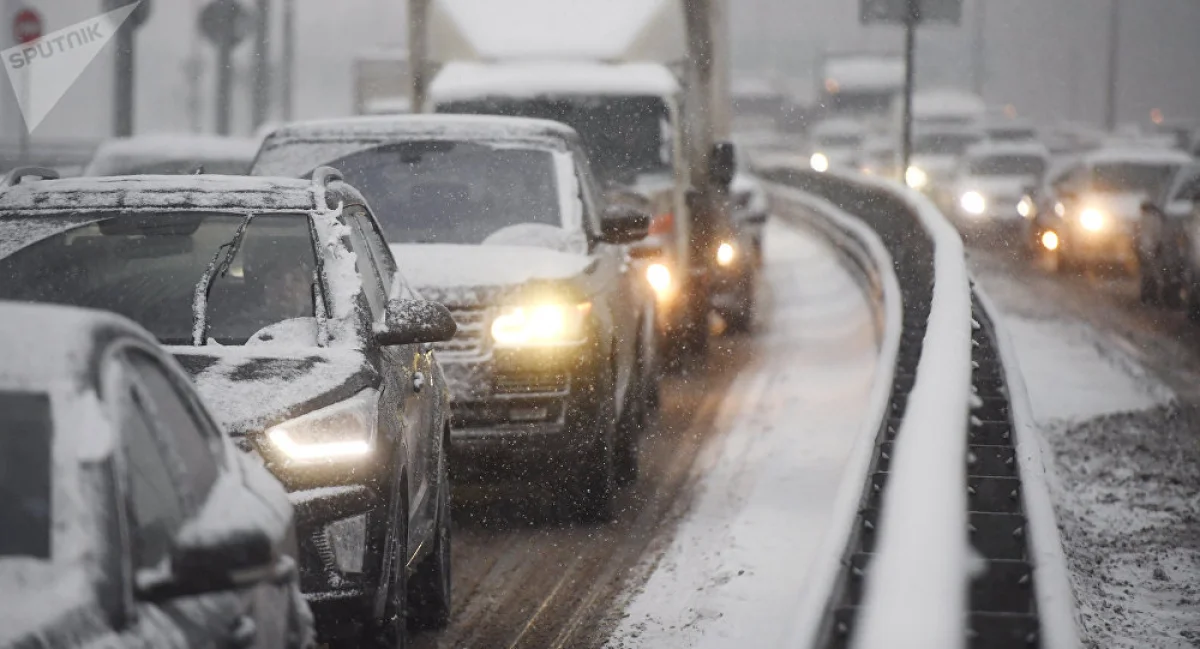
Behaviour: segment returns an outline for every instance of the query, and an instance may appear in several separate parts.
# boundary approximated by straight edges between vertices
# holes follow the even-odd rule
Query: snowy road
[[[827,246],[807,234],[773,221],[768,232],[762,327],[755,337],[724,339],[710,354],[707,371],[671,379],[664,389],[664,412],[643,443],[643,477],[623,498],[622,512],[614,524],[576,527],[556,522],[550,497],[523,497],[528,488],[515,486],[458,494],[453,554],[455,610],[449,630],[417,638],[416,647],[722,647],[754,628],[761,647],[787,633],[804,594],[805,576],[822,541],[842,469],[855,439],[877,360],[873,314],[856,283]]]
[[[1007,255],[976,250],[971,253],[971,269],[1000,308],[1013,338],[1030,393],[1032,409],[1053,462],[1051,489],[1089,647],[1200,648],[1200,328],[1188,324],[1181,314],[1140,306],[1134,279],[1100,275],[1066,277],[1049,275]]]

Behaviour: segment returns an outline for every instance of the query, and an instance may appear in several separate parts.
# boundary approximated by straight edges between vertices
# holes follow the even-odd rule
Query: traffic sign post
[[[106,11],[114,11],[137,2],[136,7],[125,22],[119,27],[115,36],[113,127],[114,135],[118,137],[130,137],[133,133],[135,114],[135,46],[134,33],[147,19],[149,15],[151,0],[105,0],[104,7]]]
[[[201,10],[198,23],[198,27],[202,35],[216,47],[218,55],[216,82],[217,121],[216,130],[219,135],[226,135],[230,134],[232,101],[232,51],[249,35],[253,25],[252,16],[235,0],[213,0]]]
[[[14,16],[12,28],[14,40],[17,44],[24,45],[39,39],[43,34],[43,23],[41,15],[34,9],[26,7],[18,10]],[[30,146],[30,130],[26,124],[19,131],[19,157],[22,163],[27,163]],[[20,104],[28,105],[30,78],[28,66],[22,68],[21,72],[24,77],[21,87],[21,93]]]

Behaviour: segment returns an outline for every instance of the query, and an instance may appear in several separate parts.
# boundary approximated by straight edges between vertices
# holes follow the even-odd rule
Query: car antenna
[[[219,247],[195,287],[193,301],[193,321],[192,342],[193,346],[203,346],[207,338],[208,329],[207,310],[209,297],[216,278],[227,274],[234,258],[239,250],[247,229],[256,213],[250,212],[245,217],[230,240]]]

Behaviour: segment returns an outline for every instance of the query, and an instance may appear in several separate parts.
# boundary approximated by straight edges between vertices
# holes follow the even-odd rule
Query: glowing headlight
[[[1086,208],[1080,213],[1079,220],[1080,224],[1084,229],[1093,232],[1101,231],[1105,226],[1106,218],[1102,212],[1094,208]]]
[[[344,401],[312,412],[268,429],[267,437],[271,444],[290,460],[301,463],[308,463],[361,457],[370,453],[374,445],[377,432],[378,391],[369,388]]]
[[[812,169],[818,172],[824,172],[828,170],[830,165],[828,157],[824,154],[819,152],[813,154],[810,159],[810,165]]]
[[[1056,202],[1054,206],[1054,211],[1057,216],[1062,217],[1066,216],[1066,206],[1061,202]]]
[[[716,253],[716,257],[717,263],[721,266],[729,266],[735,259],[736,255],[736,251],[733,245],[728,242],[721,242]]]
[[[672,280],[670,271],[668,267],[661,263],[653,263],[647,267],[646,273],[647,281],[660,299],[662,299],[668,295],[672,287]]]
[[[960,199],[960,205],[963,210],[969,214],[978,216],[983,214],[986,210],[987,204],[985,197],[977,191],[968,191],[963,194]]]
[[[1042,234],[1041,243],[1046,250],[1053,251],[1059,247],[1059,239],[1057,234],[1052,231],[1047,231]]]
[[[1016,207],[1018,214],[1024,218],[1032,218],[1035,214],[1035,206],[1032,199],[1028,196],[1024,196]]]
[[[591,303],[573,304],[545,304],[504,308],[492,323],[492,337],[498,346],[524,346],[549,345],[580,342],[584,337],[584,324],[591,307]]]
[[[911,188],[920,190],[926,187],[929,182],[928,174],[923,170],[915,166],[909,166],[905,173],[905,180],[907,185]]]

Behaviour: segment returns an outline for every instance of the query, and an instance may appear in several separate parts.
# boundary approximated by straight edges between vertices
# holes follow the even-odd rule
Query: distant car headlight
[[[909,166],[905,173],[905,179],[906,183],[910,188],[918,190],[924,189],[929,183],[929,176],[925,171],[915,166]]]
[[[493,340],[500,346],[537,346],[575,343],[583,340],[586,317],[590,313],[591,303],[567,304],[548,303],[544,304],[506,307],[494,320],[491,329]]]
[[[969,214],[978,216],[985,213],[987,206],[987,202],[984,196],[978,191],[966,191],[960,198],[960,207]]]
[[[736,249],[731,243],[724,241],[719,244],[716,254],[716,261],[721,267],[726,267],[732,264],[736,258]]]
[[[1105,228],[1107,219],[1104,213],[1097,209],[1093,208],[1086,208],[1080,213],[1079,218],[1080,225],[1086,230],[1093,232],[1097,232]]]
[[[1066,217],[1066,206],[1061,202],[1056,202],[1054,206],[1054,211],[1057,216],[1062,217]]]
[[[362,457],[371,453],[376,440],[379,393],[373,389],[367,389],[346,400],[306,414],[268,429],[266,435],[272,445],[291,461],[299,463],[327,462]]]
[[[810,165],[812,169],[818,172],[826,172],[829,168],[830,165],[828,157],[823,153],[817,152],[810,157]]]
[[[1024,196],[1017,205],[1017,213],[1024,218],[1032,218],[1036,213],[1036,207],[1031,197],[1027,196]]]
[[[1046,250],[1053,251],[1059,247],[1059,239],[1057,234],[1053,231],[1047,231],[1042,234],[1040,241]]]
[[[651,287],[655,292],[660,301],[669,297],[673,288],[673,284],[670,270],[665,264],[659,263],[651,263],[646,270],[646,278]]]

